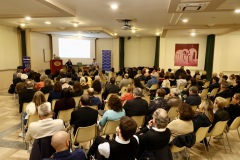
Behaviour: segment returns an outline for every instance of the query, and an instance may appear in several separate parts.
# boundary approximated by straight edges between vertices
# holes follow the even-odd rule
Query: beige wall
[[[156,41],[156,37],[145,37],[147,38],[142,37],[140,38],[132,38],[128,40],[129,39],[125,38],[125,49],[124,66],[126,67],[130,67],[147,66],[152,67],[154,64],[155,51]]]
[[[230,73],[239,74],[240,72],[240,51],[239,47],[240,43],[240,36],[239,32],[234,32],[229,34],[221,36],[216,36],[215,43],[214,59],[213,72],[220,73],[220,72],[224,72],[226,74],[232,74]]]
[[[46,69],[50,68],[50,64],[49,59],[50,61],[49,57],[51,57],[50,46],[51,38],[49,35],[33,32],[31,32],[30,35],[30,43],[31,55],[30,53],[31,59],[31,69],[37,72],[44,73],[45,69]],[[46,56],[47,62],[44,62],[44,51]]]

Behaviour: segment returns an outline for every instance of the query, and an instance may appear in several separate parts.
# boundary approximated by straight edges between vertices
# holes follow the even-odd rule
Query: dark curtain
[[[159,68],[159,55],[160,41],[160,36],[157,36],[156,38],[156,42],[155,53],[154,66],[154,67]]]
[[[124,71],[124,37],[120,37],[119,40],[119,63],[120,69],[121,67]]]
[[[205,65],[204,69],[207,73],[207,80],[210,80],[211,78],[213,67],[214,50],[215,40],[215,35],[211,34],[213,35],[208,35],[207,38],[206,53],[205,61]]]

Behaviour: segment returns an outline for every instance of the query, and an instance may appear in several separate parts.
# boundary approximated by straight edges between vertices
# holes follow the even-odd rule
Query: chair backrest
[[[44,94],[46,100],[48,100],[49,94],[50,93],[45,93],[47,94]]]
[[[72,110],[73,112],[74,110],[72,107],[71,109],[65,110],[60,110],[58,113],[58,117],[56,118],[61,119],[65,122],[70,121],[71,117]]]
[[[115,83],[119,83],[122,79],[122,76],[117,76],[115,81],[117,82]]]
[[[87,89],[84,89],[83,92],[83,94],[88,94],[88,93]]]
[[[207,127],[200,127],[196,132],[196,142],[194,143],[198,143],[203,140],[206,136],[206,134],[207,134],[210,127],[211,126]]]
[[[229,130],[233,130],[237,129],[240,125],[240,115],[238,118],[237,116],[231,124],[229,128]]]
[[[169,119],[177,117],[178,113],[177,109],[178,111],[178,107],[171,107],[169,111],[168,112],[168,118],[171,118]]]
[[[143,126],[145,121],[145,116],[144,115],[142,116],[134,116],[130,117],[137,123],[137,126],[138,128]]]
[[[220,121],[218,122],[217,122],[211,131],[211,132],[206,135],[207,137],[212,136],[217,136],[221,134],[222,134],[226,127],[227,123],[227,121]]]
[[[205,82],[203,87],[205,88],[209,87],[210,83],[210,81],[207,81]]]
[[[38,114],[31,114],[33,115],[29,115],[27,122],[26,127],[28,127],[30,123],[35,122],[39,120],[39,118]]]
[[[203,89],[200,95],[201,98],[203,99],[207,97],[209,88],[204,88],[206,89]]]
[[[75,102],[75,104],[77,107],[81,98],[81,96],[75,96],[77,97],[73,97],[73,98]]]
[[[150,101],[150,96],[145,96],[141,98],[145,100],[148,102],[149,105]]]
[[[127,92],[128,87],[126,86],[122,86],[121,91],[120,90],[121,94],[123,92]]]
[[[24,102],[22,108],[22,113],[25,113],[26,112],[26,108],[29,103],[30,102]]]
[[[54,110],[55,104],[57,100],[60,100],[58,99],[53,99],[51,103],[52,110]]]
[[[194,111],[196,111],[196,110],[198,106],[196,105],[192,106],[191,106]]]
[[[210,95],[214,97],[215,97],[218,92],[219,88],[215,88],[211,91]]]
[[[179,88],[179,90],[183,91],[185,89],[186,83],[181,83],[178,88]]]
[[[90,126],[84,127],[78,127],[78,128],[74,137],[73,143],[74,142],[81,143],[90,141],[91,140],[96,138],[97,134],[97,125],[95,124]]]
[[[106,135],[115,134],[116,132],[116,127],[118,127],[120,123],[120,120],[116,120],[112,121],[107,121],[103,129],[102,134],[102,135]]]
[[[98,106],[96,105],[92,105],[94,106],[90,106],[88,107],[93,109],[98,110]]]
[[[157,90],[158,88],[158,84],[153,84],[150,88],[149,90]]]

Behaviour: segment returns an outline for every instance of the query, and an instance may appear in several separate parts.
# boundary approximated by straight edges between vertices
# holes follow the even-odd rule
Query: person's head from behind
[[[180,119],[184,121],[188,121],[193,119],[194,115],[194,112],[192,108],[189,104],[183,103],[182,104],[178,106],[179,118]]]
[[[156,128],[160,129],[162,128],[166,128],[167,124],[168,126],[168,120],[169,122],[168,116],[166,110],[165,110],[161,108],[157,109],[153,114],[153,124],[154,124]]]
[[[35,104],[36,108],[37,107],[45,102],[46,102],[46,100],[44,94],[40,91],[38,91],[34,94],[32,102],[33,101]]]
[[[30,80],[31,79],[27,79],[25,82],[26,89],[27,88],[33,88],[34,86],[34,81]]]
[[[212,80],[213,83],[218,83],[219,82],[219,78],[217,77],[213,77]]]
[[[224,108],[227,104],[227,100],[224,98],[220,97],[216,97],[215,101],[214,102],[214,108],[218,110],[223,110]]]
[[[73,91],[76,92],[80,92],[82,89],[82,87],[78,81],[74,81],[73,84]]]
[[[126,72],[126,74],[124,74],[124,78],[127,79],[129,78],[129,76]]]
[[[141,88],[135,88],[133,91],[133,97],[143,97],[142,90]]]
[[[156,96],[164,98],[166,94],[166,91],[164,89],[160,88],[161,89],[157,89],[156,94]]]
[[[191,86],[196,86],[198,82],[197,82],[196,78],[192,78],[190,79],[191,83]]]
[[[44,82],[44,80],[48,78],[47,75],[41,75],[40,77],[40,81]]]
[[[229,89],[227,88],[229,87],[228,82],[224,81],[222,82],[221,83],[220,88],[223,90]]]
[[[240,93],[235,93],[233,97],[232,98],[232,103],[234,104],[238,104],[239,106],[240,102]]]
[[[127,116],[122,117],[120,120],[120,124],[118,128],[117,126],[117,134],[121,137],[126,141],[132,138],[136,131],[137,127],[137,125],[135,121],[131,118]]]
[[[198,92],[198,88],[195,86],[191,86],[189,89],[189,94],[191,95],[199,93]]]
[[[56,152],[65,151],[63,150],[68,150],[69,148],[69,143],[70,145],[69,140],[70,138],[68,133],[65,131],[59,131],[57,132],[53,135],[51,140],[51,144],[53,147],[54,149],[55,147]]]
[[[48,78],[44,80],[44,87],[52,86],[52,84],[51,79]]]
[[[51,118],[52,116],[51,105],[47,105],[50,103],[45,103],[41,104],[38,108],[38,112],[39,116],[40,119]]]
[[[62,88],[61,97],[62,98],[67,98],[68,99],[72,97],[72,94],[69,88],[64,88],[63,90]]]
[[[227,81],[228,77],[227,75],[223,75],[222,77],[222,81]]]
[[[170,91],[170,96],[173,97],[178,97],[181,92],[178,88],[172,88]]]
[[[80,101],[80,106],[89,106],[90,102],[90,98],[89,95],[85,94],[81,96]]]
[[[122,110],[122,102],[120,98],[116,95],[111,95],[108,101],[108,106],[113,110],[116,112],[121,112]]]
[[[115,78],[113,77],[110,78],[110,83],[113,84],[115,83]]]
[[[133,93],[133,86],[132,85],[128,85],[127,88],[127,93]]]
[[[62,90],[62,83],[59,81],[58,81],[54,83],[53,90],[55,92],[61,92]]]
[[[46,69],[45,72],[46,75],[50,75],[51,74],[51,70],[50,69]]]
[[[202,100],[202,101],[198,108],[198,112],[204,113],[209,119],[212,123],[213,121],[213,106],[214,108],[212,101],[209,99],[206,99]]]
[[[89,96],[93,96],[94,94],[94,89],[92,88],[88,88],[87,91]]]

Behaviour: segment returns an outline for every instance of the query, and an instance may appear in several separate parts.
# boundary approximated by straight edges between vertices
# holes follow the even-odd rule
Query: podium
[[[62,64],[63,66],[62,61],[61,59],[52,59],[54,60],[50,60],[50,65],[51,73],[53,74],[57,71],[55,70],[59,70],[59,72],[62,68]]]

